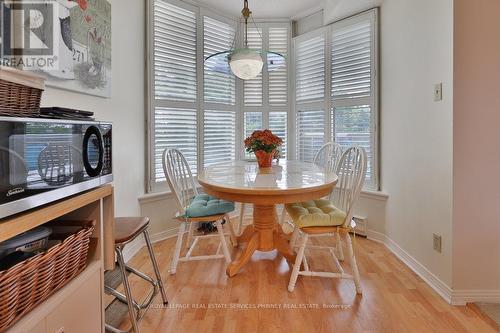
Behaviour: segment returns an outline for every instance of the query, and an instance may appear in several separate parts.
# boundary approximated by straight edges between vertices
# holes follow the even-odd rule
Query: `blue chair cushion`
[[[199,194],[192,198],[190,205],[186,208],[186,217],[203,217],[222,214],[228,213],[234,211],[235,207],[234,203],[229,201],[224,200],[213,197],[206,194]]]

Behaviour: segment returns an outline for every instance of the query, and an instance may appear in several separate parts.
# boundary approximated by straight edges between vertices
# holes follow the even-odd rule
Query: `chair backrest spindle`
[[[178,206],[179,214],[184,214],[186,209],[190,203],[192,197],[198,195],[198,193],[192,173],[186,160],[182,153],[176,149],[166,149],[163,153],[163,167],[166,179],[172,192],[174,193]]]
[[[337,167],[342,155],[342,150],[341,146],[337,143],[333,142],[328,142],[321,147],[314,157],[313,162],[318,165],[322,167],[326,170],[332,172],[336,171]]]
[[[338,165],[336,172],[339,178],[337,186],[337,199],[335,202],[338,208],[342,210],[347,214],[344,226],[348,226],[349,225],[354,213],[354,205],[359,197],[365,178],[367,163],[367,156],[365,150],[360,147],[351,147],[343,153]]]

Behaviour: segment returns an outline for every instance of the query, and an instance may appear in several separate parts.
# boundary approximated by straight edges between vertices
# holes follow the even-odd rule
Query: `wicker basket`
[[[83,229],[67,238],[61,243],[51,248],[46,252],[22,262],[7,270],[0,272],[0,332],[4,332],[18,320],[80,273],[86,266],[89,249],[90,239],[96,222],[91,221],[85,224]]]
[[[44,89],[44,78],[29,72],[14,69],[0,66],[0,115],[6,116],[27,117],[35,117],[39,116],[41,96]]]

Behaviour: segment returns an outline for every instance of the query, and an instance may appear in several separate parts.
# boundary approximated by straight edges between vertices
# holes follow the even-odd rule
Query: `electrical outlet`
[[[441,247],[442,239],[440,235],[434,234],[433,235],[433,249],[438,252],[441,253]]]
[[[442,99],[442,83],[439,83],[435,85],[434,90],[434,101],[441,101]]]

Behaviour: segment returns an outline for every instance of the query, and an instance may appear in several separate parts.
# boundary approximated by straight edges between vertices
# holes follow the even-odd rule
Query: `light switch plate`
[[[433,234],[433,249],[438,252],[441,253],[442,241],[441,236],[437,234]]]
[[[434,101],[441,101],[442,99],[442,83],[439,83],[435,85],[434,90]]]

